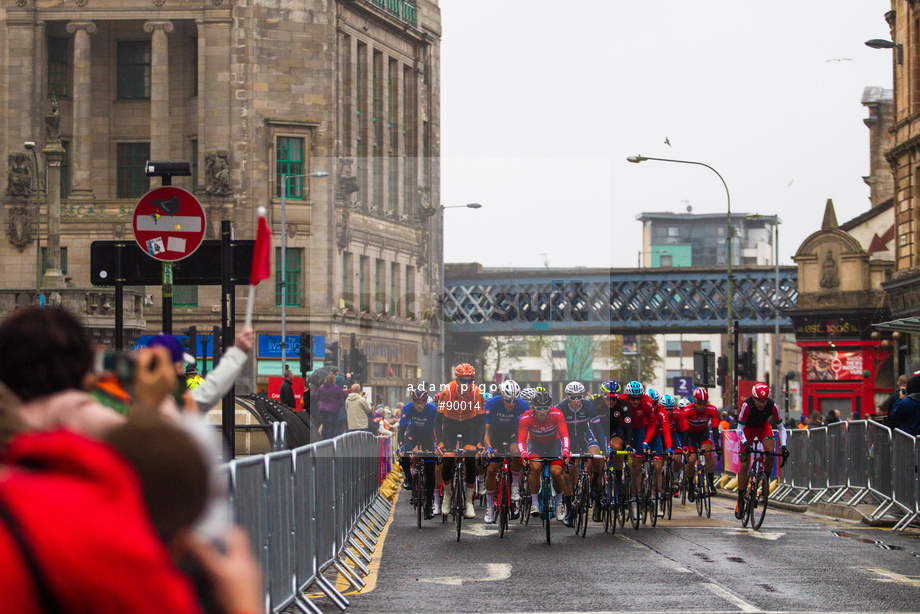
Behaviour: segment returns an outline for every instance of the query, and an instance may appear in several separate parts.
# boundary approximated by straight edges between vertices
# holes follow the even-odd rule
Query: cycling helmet
[[[625,391],[628,396],[638,396],[642,395],[643,391],[643,387],[641,383],[635,380],[629,382],[626,386]]]
[[[538,391],[534,400],[533,403],[535,407],[551,407],[553,403],[552,399],[548,392],[544,391]]]
[[[693,393],[693,396],[696,401],[709,402],[709,397],[708,390],[705,388],[696,388]]]
[[[458,365],[455,369],[455,376],[458,378],[471,378],[475,376],[475,370],[473,366],[468,363],[463,363]]]
[[[501,384],[499,389],[502,399],[506,401],[513,402],[520,396],[521,392],[520,386],[513,380],[506,380]]]
[[[548,392],[546,388],[542,386],[539,386],[534,389],[538,394],[542,392],[542,393],[546,393]]]
[[[585,392],[585,388],[584,385],[577,381],[572,381],[566,385],[564,392],[566,397],[577,396],[583,396]]]
[[[537,394],[537,391],[533,388],[525,388],[520,391],[520,398],[529,403],[533,401]]]
[[[426,402],[428,398],[428,393],[424,386],[420,386],[417,388],[412,389],[411,396],[413,402],[418,401],[422,403]]]
[[[647,396],[655,403],[659,403],[660,395],[656,390],[652,388],[648,388],[646,391]]]
[[[673,397],[669,394],[665,394],[661,396],[660,403],[661,406],[670,409],[675,406],[675,402]]]
[[[614,380],[609,380],[604,382],[601,386],[601,394],[609,397],[616,396],[622,392],[622,388],[618,382]]]
[[[691,399],[681,398],[678,404],[679,409],[684,409],[689,406],[693,405],[693,401],[689,400]]]
[[[753,386],[752,391],[752,395],[754,399],[763,400],[769,398],[769,387],[766,383],[758,382]]]

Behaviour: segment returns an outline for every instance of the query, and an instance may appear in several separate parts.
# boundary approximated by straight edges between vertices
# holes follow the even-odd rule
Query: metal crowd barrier
[[[787,442],[790,458],[780,478],[781,485],[774,495],[775,500],[789,499],[791,503],[815,503],[827,496],[830,503],[842,502],[847,494],[852,495],[845,505],[855,506],[869,497],[876,506],[868,518],[875,520],[888,513],[903,514],[894,528],[899,531],[920,520],[920,478],[917,473],[920,462],[920,437],[913,437],[899,430],[894,431],[876,421],[849,421],[817,428],[791,430]]]
[[[233,461],[218,470],[228,475],[230,499],[236,522],[249,532],[254,553],[262,567],[266,612],[279,612],[293,605],[305,613],[321,614],[321,610],[302,594],[312,586],[318,588],[342,611],[350,603],[323,574],[332,569],[358,589],[365,586],[361,574],[367,575],[372,551],[388,517],[392,503],[379,494],[381,458],[389,459],[387,474],[392,467],[392,439],[376,437],[369,433],[354,432],[308,446]],[[343,563],[347,557],[355,569]]]

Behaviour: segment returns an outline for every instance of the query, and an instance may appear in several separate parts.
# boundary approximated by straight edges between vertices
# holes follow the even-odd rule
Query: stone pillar
[[[171,21],[149,21],[144,24],[144,31],[152,33],[151,56],[151,84],[150,113],[151,127],[150,132],[151,146],[150,150],[151,160],[170,160],[169,87],[168,48],[167,33],[172,32],[174,27]]]
[[[90,34],[96,33],[97,27],[93,21],[75,21],[67,24],[66,30],[74,35],[73,139],[73,147],[71,159],[72,179],[71,199],[94,199],[91,173],[92,169],[91,88]]]
[[[60,254],[60,186],[61,164],[65,151],[61,143],[60,134],[60,117],[58,111],[57,101],[53,99],[51,112],[45,117],[46,131],[46,144],[43,149],[46,162],[46,169],[48,204],[47,266],[42,281],[42,287],[64,287],[65,283],[61,269]]]

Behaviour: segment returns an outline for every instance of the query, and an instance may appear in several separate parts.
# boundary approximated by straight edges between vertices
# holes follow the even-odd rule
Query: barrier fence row
[[[830,503],[842,503],[851,507],[870,499],[877,505],[869,517],[874,520],[886,514],[901,516],[894,529],[902,530],[920,518],[920,480],[917,475],[920,462],[920,438],[911,436],[899,429],[893,430],[875,421],[851,421],[831,424],[824,427],[792,430],[788,436],[789,461],[781,474],[780,486],[774,496],[777,501],[786,499],[795,504],[810,504],[825,500]]]
[[[309,588],[318,588],[343,611],[349,601],[323,574],[332,567],[357,590],[365,585],[361,575],[369,574],[370,555],[389,515],[392,503],[380,495],[380,484],[392,469],[394,452],[391,437],[382,438],[363,432],[353,432],[300,448],[234,460],[220,468],[228,480],[231,505],[235,521],[248,532],[254,552],[262,567],[266,612],[278,612],[294,604],[302,612],[321,614],[321,610],[302,594]],[[343,562],[347,557],[354,569]]]

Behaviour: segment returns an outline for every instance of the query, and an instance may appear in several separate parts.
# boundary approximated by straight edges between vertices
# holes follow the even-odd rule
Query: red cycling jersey
[[[706,403],[702,412],[698,411],[698,406],[695,404],[688,407],[683,411],[683,417],[690,433],[699,433],[704,432],[711,427],[713,433],[717,433],[719,425],[719,417],[717,408],[710,403]]]
[[[633,426],[649,428],[654,425],[654,415],[656,404],[648,395],[642,394],[640,398],[640,402],[638,407],[633,407],[629,402],[629,396],[625,393],[618,395],[623,404],[628,406],[632,412]]]
[[[669,419],[672,433],[676,431],[680,433],[684,432],[688,430],[688,424],[682,410],[677,407],[673,407],[669,413]]]
[[[528,437],[540,446],[550,444],[557,440],[562,439],[563,456],[567,456],[569,452],[569,437],[565,418],[560,410],[553,407],[545,420],[538,421],[533,410],[526,411],[521,417],[519,423],[518,447],[521,454],[526,453]]]
[[[645,444],[649,443],[654,436],[662,435],[666,448],[670,449],[672,445],[670,424],[667,410],[659,406],[653,415],[652,419],[653,423],[652,427],[646,429],[645,438]]]

